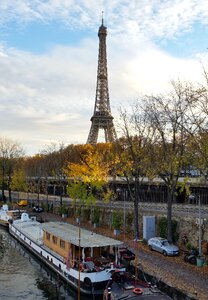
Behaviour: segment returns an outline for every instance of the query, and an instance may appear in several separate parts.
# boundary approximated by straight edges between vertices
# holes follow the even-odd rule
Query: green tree
[[[28,187],[24,171],[20,169],[15,169],[12,177],[11,186],[12,190],[20,192],[22,191],[26,192],[28,191]]]

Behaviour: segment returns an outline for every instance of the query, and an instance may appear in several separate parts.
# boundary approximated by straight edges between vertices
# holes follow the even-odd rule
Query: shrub
[[[90,220],[90,209],[88,208],[84,208],[83,211],[82,216],[83,214],[83,220],[86,221]]]
[[[67,214],[68,212],[68,210],[65,204],[63,204],[61,208],[60,206],[60,214]]]
[[[190,251],[193,247],[191,243],[189,242],[187,242],[186,245],[187,250],[189,250]]]
[[[134,217],[133,213],[129,212],[128,212],[126,216],[126,229],[127,233],[130,233],[132,228],[132,224],[134,219]]]
[[[120,212],[114,211],[112,215],[112,225],[113,229],[121,230],[120,229],[123,223],[123,216]]]
[[[77,217],[81,217],[82,211],[81,206],[77,206],[75,210],[75,216]]]
[[[163,238],[167,238],[167,218],[163,217],[164,218],[160,218],[158,222],[158,228],[159,236]],[[178,240],[179,236],[178,232],[177,231],[177,222],[176,220],[172,220],[172,228],[173,242],[176,242]]]
[[[99,224],[100,216],[100,209],[96,207],[95,207],[92,213],[92,223]]]

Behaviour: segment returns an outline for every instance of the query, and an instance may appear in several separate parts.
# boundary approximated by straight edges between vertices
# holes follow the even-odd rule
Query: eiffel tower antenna
[[[87,141],[87,143],[93,145],[97,143],[100,128],[104,130],[105,138],[105,142],[114,142],[117,138],[116,133],[113,122],[113,118],[111,114],[111,110],[110,106],[108,86],[107,60],[106,45],[107,29],[104,25],[103,12],[102,13],[102,23],[100,27],[98,32],[99,42],[98,67],[97,72],[97,81],[95,103],[93,116],[91,118],[91,126]]]

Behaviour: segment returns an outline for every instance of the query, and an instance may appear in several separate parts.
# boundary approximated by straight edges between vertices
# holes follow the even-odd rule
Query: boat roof
[[[42,224],[42,229],[55,236],[57,236],[66,241],[77,246],[79,246],[79,227],[68,223],[60,222],[48,222]],[[104,236],[82,228],[80,228],[80,247],[89,247],[93,248],[95,247],[114,246],[118,246],[123,244],[123,242]]]
[[[27,237],[28,237],[38,244],[42,244],[43,232],[41,227],[42,224],[36,221],[32,220],[30,220],[26,222],[22,222],[22,220],[20,219],[13,221],[14,226],[18,228],[21,232],[23,234]]]

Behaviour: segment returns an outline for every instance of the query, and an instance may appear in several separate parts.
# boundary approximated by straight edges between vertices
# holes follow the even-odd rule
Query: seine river
[[[15,299],[37,300],[47,299],[54,300],[56,299],[61,300],[67,299],[68,300],[77,299],[77,294],[62,282],[58,280],[54,274],[53,274],[43,265],[15,240],[13,239],[5,229],[0,227],[0,300],[17,300]],[[80,299],[84,300],[87,298],[82,298]]]

